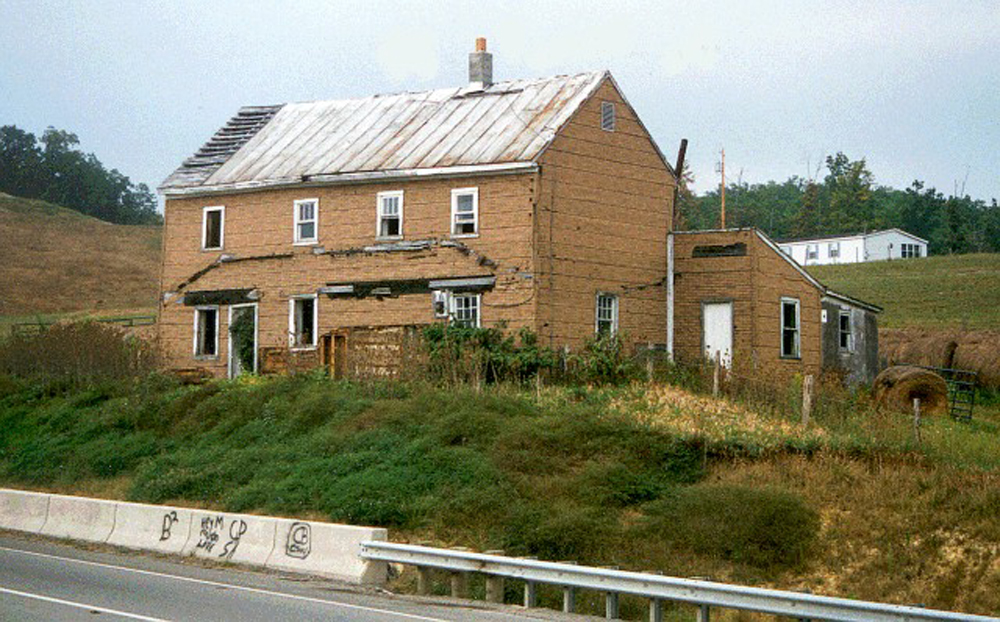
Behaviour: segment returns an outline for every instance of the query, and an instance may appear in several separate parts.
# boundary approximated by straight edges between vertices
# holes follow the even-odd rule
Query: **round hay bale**
[[[984,331],[967,333],[959,338],[957,349],[955,353],[954,366],[960,369],[965,369],[977,372],[979,385],[987,387],[1000,388],[1000,333]]]
[[[914,398],[919,398],[921,402],[921,413],[928,415],[942,415],[948,412],[948,388],[944,379],[932,371],[912,366],[894,366],[884,370],[876,377],[873,387],[873,396],[878,407],[905,412],[912,412]]]

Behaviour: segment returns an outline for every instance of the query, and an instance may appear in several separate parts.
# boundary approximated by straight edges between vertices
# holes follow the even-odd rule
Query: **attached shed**
[[[708,231],[675,232],[673,247],[673,353],[679,361],[714,357],[718,354],[726,366],[742,367],[779,375],[833,373],[841,374],[850,383],[869,382],[877,372],[877,315],[879,307],[834,292],[810,275],[756,228]]]

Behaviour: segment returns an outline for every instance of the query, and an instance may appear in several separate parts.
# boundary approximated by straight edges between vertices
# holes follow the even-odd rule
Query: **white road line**
[[[25,598],[38,600],[76,608],[83,609],[93,612],[98,612],[141,621],[146,622],[171,622],[161,618],[155,618],[83,603],[68,601],[56,598],[22,592],[0,587],[0,593],[6,593]]]
[[[426,622],[449,622],[447,620],[345,603],[248,587],[143,570],[46,554],[4,547],[0,547],[0,551],[15,553],[31,556],[71,562],[79,564],[116,570],[192,583],[241,591],[314,603],[394,616],[412,620],[418,620]],[[150,620],[154,618],[145,618]]]

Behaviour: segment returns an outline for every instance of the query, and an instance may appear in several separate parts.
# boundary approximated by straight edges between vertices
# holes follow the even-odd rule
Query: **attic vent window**
[[[736,243],[729,245],[709,245],[695,246],[692,253],[692,258],[723,257],[746,256],[746,243]]]
[[[607,131],[615,131],[616,117],[616,107],[614,102],[604,101],[601,105],[601,129]]]

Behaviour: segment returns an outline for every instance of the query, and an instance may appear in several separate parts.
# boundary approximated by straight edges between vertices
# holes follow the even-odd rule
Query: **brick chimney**
[[[492,74],[492,55],[486,51],[486,39],[482,37],[476,38],[476,51],[469,54],[469,76],[470,86],[474,88],[484,89],[489,87],[493,83]]]

